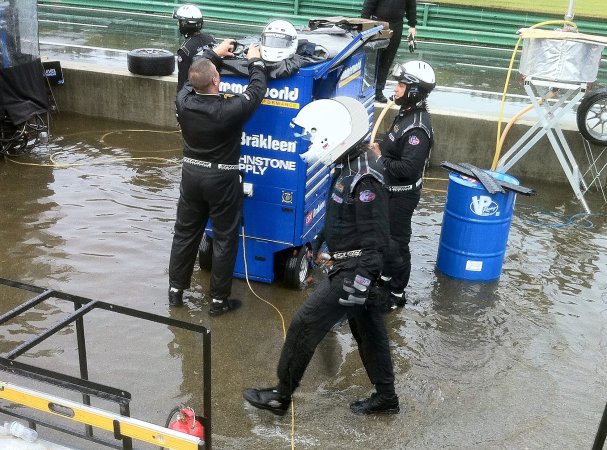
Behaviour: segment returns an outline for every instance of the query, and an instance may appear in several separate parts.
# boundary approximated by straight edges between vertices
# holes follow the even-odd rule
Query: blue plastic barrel
[[[449,181],[436,265],[441,272],[454,278],[477,281],[489,281],[499,278],[505,254],[516,196],[511,190],[504,193],[491,194],[476,180],[452,172],[449,176]],[[510,175],[487,171],[499,180],[518,185],[518,180]]]

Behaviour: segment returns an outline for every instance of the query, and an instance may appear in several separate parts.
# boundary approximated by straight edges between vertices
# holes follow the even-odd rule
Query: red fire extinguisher
[[[181,432],[198,437],[204,441],[204,428],[198,419],[197,421],[193,408],[188,407],[180,409],[175,419],[168,426],[169,429]]]

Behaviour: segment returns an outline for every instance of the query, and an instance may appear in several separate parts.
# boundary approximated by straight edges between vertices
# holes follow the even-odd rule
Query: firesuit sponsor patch
[[[376,197],[375,193],[369,190],[365,190],[361,192],[360,191],[359,198],[361,202],[370,202],[374,201]]]
[[[409,144],[412,145],[419,145],[420,141],[420,139],[415,135],[411,135],[408,140]]]
[[[360,275],[356,275],[355,280],[354,278],[354,283],[357,283],[363,286],[364,286],[368,287],[370,284],[370,279],[367,278]]]
[[[332,192],[332,197],[331,195],[332,200],[339,204],[342,204],[344,200],[343,199],[343,198],[338,196],[337,194],[333,193]]]

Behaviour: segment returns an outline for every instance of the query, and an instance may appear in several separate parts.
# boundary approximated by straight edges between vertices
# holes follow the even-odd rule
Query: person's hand
[[[408,46],[410,53],[412,53],[416,50],[417,46],[417,44],[415,38],[416,31],[415,27],[411,27],[409,28],[408,41]]]
[[[258,44],[251,44],[249,47],[247,54],[247,59],[258,58],[262,57],[261,56],[260,45]]]
[[[369,151],[371,151],[374,155],[378,157],[381,156],[381,150],[379,144],[374,142],[375,143],[369,143],[368,146]]]
[[[218,45],[214,48],[214,52],[220,57],[230,56],[234,56],[232,52],[234,49],[236,41],[233,39],[226,39],[223,41]]]

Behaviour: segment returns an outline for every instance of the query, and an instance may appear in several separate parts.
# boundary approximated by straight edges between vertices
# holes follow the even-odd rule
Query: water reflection
[[[580,209],[568,186],[533,182],[537,197],[518,197],[501,277],[494,283],[469,283],[449,278],[434,270],[447,184],[445,171],[431,168],[413,225],[412,251],[413,263],[408,306],[386,316],[392,342],[402,414],[389,418],[360,418],[351,414],[346,404],[371,390],[346,327],[335,330],[320,347],[296,395],[295,448],[488,448],[552,448],[557,434],[562,448],[581,448],[593,438],[607,395],[607,237],[607,215],[598,207],[592,216],[574,217]],[[195,271],[184,309],[168,310],[166,298],[168,258],[180,175],[180,137],[171,130],[132,131],[140,126],[60,114],[54,124],[52,144],[23,159],[0,161],[0,208],[0,259],[2,276],[202,324],[212,330],[214,443],[216,448],[282,449],[290,445],[291,422],[245,408],[241,389],[273,382],[282,340],[282,327],[278,313],[251,293],[243,279],[234,281],[233,295],[244,300],[241,310],[219,319],[208,318],[208,273]],[[130,390],[134,395],[133,414],[163,425],[170,409],[184,402],[201,411],[200,343],[181,330],[139,324],[97,312],[87,323],[91,379]],[[5,352],[58,320],[72,305],[52,301],[0,330],[0,351]],[[28,362],[77,375],[77,360],[71,328],[28,354]],[[290,290],[279,284],[251,283],[259,295],[278,307],[287,323],[308,293]],[[0,314],[27,298],[11,290],[0,289]]]

